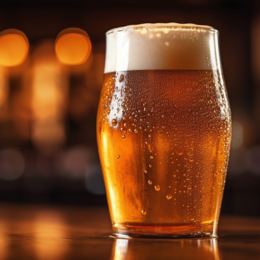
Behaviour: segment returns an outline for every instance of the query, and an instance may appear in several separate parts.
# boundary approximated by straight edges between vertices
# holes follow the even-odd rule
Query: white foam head
[[[218,49],[218,31],[209,26],[205,26],[192,24],[181,24],[173,23],[163,24],[159,23],[157,24],[148,24],[132,25],[111,30],[106,33],[106,50],[105,73],[118,71],[141,70],[209,70],[221,68]]]

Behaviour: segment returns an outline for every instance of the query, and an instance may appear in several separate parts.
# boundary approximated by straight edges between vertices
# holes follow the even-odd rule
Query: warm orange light
[[[34,118],[32,126],[32,140],[37,148],[43,151],[53,150],[63,145],[66,138],[64,124],[64,119],[67,101],[68,87],[68,78],[66,73],[62,70],[62,66],[58,61],[55,55],[54,46],[54,41],[50,40],[46,40],[35,48],[32,54],[32,62],[33,66],[32,70],[31,85],[32,103],[31,101],[33,118]]]
[[[29,43],[27,38],[25,34],[22,32],[18,30],[14,29],[7,29],[9,30],[2,31],[0,34],[0,65],[5,66],[11,67],[12,66],[16,66],[22,63],[26,58],[28,53],[29,47]]]
[[[68,235],[65,228],[67,223],[65,223],[62,215],[55,212],[49,211],[40,211],[35,215],[35,219],[30,224],[34,230],[33,235],[34,233],[34,243],[31,245],[34,247],[37,259],[42,260],[50,259],[61,260],[65,258],[68,253],[69,247],[69,240],[65,239]]]
[[[55,49],[57,57],[61,63],[69,65],[76,65],[84,63],[88,58],[90,54],[91,50],[91,43],[87,33],[84,31],[80,29],[76,28],[68,28],[70,29],[63,30],[58,36],[56,40]]]

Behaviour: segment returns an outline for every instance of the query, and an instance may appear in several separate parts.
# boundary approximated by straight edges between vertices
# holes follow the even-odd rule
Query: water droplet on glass
[[[153,159],[153,156],[151,154],[150,159]]]
[[[117,159],[121,158],[119,157],[121,156],[117,155]]]
[[[122,136],[123,140],[126,136],[124,135]]]
[[[138,133],[138,130],[136,129],[133,130],[135,131],[133,132]]]
[[[166,116],[164,114],[160,116],[163,118]]]
[[[168,200],[172,199],[172,195],[170,194],[166,196],[167,201]]]
[[[132,129],[127,130],[130,132],[132,132]]]
[[[151,135],[148,135],[148,138],[151,138]]]
[[[150,180],[148,180],[148,184],[151,185],[152,185],[152,181]]]
[[[145,211],[147,210],[142,210],[141,213],[144,217],[145,216],[147,212]]]
[[[123,73],[120,77],[119,82],[120,82],[124,81],[124,77]]]
[[[147,174],[149,172],[146,170],[144,170],[144,173]]]
[[[160,189],[160,187],[161,186],[158,185],[154,186],[154,189],[157,191],[161,190]]]
[[[149,164],[149,167],[152,168],[152,166],[153,165]]]
[[[112,125],[115,126],[117,125],[117,120],[115,119],[112,120]]]

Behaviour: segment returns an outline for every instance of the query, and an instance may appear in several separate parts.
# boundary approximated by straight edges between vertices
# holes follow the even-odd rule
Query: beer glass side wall
[[[146,24],[121,28],[107,32],[107,44],[105,72],[97,119],[97,134],[100,158],[107,192],[109,208],[114,232],[120,235],[141,236],[215,236],[222,198],[228,162],[231,136],[231,120],[230,109],[221,67],[218,48],[218,32],[211,27],[194,25],[164,24]]]

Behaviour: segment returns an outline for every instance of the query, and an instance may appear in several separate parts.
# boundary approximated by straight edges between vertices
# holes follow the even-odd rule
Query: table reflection
[[[181,239],[174,240],[162,239],[158,240],[138,239],[129,240],[125,239],[117,239],[114,241],[112,253],[111,260],[128,260],[132,259],[136,260],[143,259],[187,259],[191,260],[195,259],[206,260],[223,260],[219,253],[218,244],[217,239],[202,239]]]
[[[8,254],[9,241],[5,238],[5,235],[8,234],[8,225],[6,221],[2,220],[0,222],[1,237],[0,235],[0,259],[6,259],[6,258]]]
[[[60,214],[54,214],[42,213],[37,215],[35,219],[32,223],[32,227],[34,231],[34,243],[33,243],[36,255],[39,260],[51,259],[60,260],[64,258],[68,252],[69,242],[65,239],[67,234],[65,228],[66,224]]]

